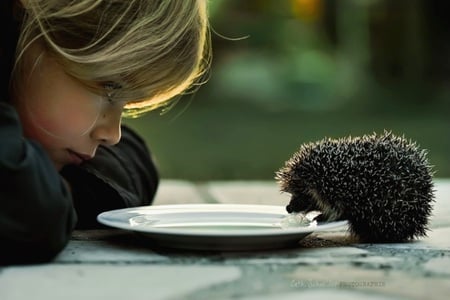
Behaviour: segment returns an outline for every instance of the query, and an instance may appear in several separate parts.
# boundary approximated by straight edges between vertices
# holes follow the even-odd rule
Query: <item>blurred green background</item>
[[[448,1],[432,0],[210,0],[210,21],[212,29],[213,62],[208,81],[194,94],[183,96],[175,106],[167,112],[155,111],[137,119],[128,119],[123,122],[139,131],[150,146],[160,169],[161,177],[167,179],[207,180],[274,179],[274,174],[302,143],[314,141],[327,137],[353,136],[388,130],[416,141],[422,148],[428,149],[430,162],[435,166],[436,177],[450,177],[450,23],[448,15],[450,5]]]

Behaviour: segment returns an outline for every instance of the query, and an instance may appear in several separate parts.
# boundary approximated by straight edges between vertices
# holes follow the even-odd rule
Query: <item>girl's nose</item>
[[[91,132],[91,138],[105,145],[113,145],[117,144],[120,140],[121,136],[121,114],[110,112],[112,113],[106,114],[106,113],[99,117],[99,119]]]

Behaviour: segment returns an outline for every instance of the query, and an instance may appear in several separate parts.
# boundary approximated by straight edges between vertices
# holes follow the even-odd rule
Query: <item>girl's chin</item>
[[[56,169],[58,172],[62,170],[62,168],[66,165],[59,163],[54,163],[54,165]]]
[[[61,160],[52,159],[53,164],[55,168],[58,172],[62,170],[64,166],[68,165],[70,163],[66,162],[61,162]]]

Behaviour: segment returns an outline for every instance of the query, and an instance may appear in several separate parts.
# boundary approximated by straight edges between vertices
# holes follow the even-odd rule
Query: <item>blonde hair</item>
[[[60,63],[68,74],[96,93],[104,95],[107,88],[114,88],[114,97],[128,102],[125,115],[134,116],[167,104],[169,99],[181,94],[194,91],[200,83],[210,64],[210,48],[207,15],[206,0],[26,0],[22,28],[17,48],[17,62],[16,69],[20,69],[23,54],[36,40],[44,46],[45,53],[50,55]]]

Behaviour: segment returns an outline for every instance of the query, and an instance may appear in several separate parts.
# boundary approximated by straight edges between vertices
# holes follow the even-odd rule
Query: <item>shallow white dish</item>
[[[318,224],[314,221],[307,225],[301,225],[293,227],[284,227],[282,222],[288,215],[284,206],[235,204],[185,204],[183,205],[167,205],[145,206],[107,211],[98,215],[97,220],[102,224],[117,228],[134,231],[148,238],[155,246],[169,248],[200,250],[240,251],[245,250],[264,250],[295,246],[300,240],[313,232],[324,231],[347,225],[346,221],[323,223]]]

